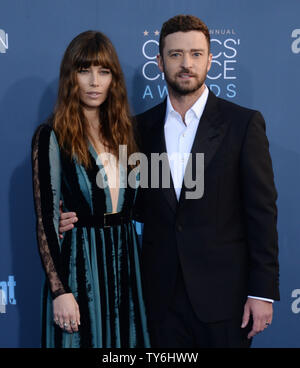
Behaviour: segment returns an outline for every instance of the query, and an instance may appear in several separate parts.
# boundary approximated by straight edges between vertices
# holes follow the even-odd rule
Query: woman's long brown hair
[[[112,80],[107,98],[100,107],[99,112],[100,115],[99,138],[116,157],[119,157],[119,145],[127,145],[127,157],[132,153],[137,151],[127,95],[124,78],[117,54],[114,47],[109,39],[103,33],[96,31],[87,31],[80,34],[72,40],[66,50],[61,63],[58,96],[54,114],[53,127],[58,139],[59,144],[71,158],[76,157],[79,163],[87,167],[90,165],[90,159],[87,140],[87,122],[83,112],[79,96],[79,89],[77,81],[77,74],[79,70],[95,65],[110,69],[112,76]]]

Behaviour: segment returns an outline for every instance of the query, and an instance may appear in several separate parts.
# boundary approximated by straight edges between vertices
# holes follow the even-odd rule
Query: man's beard
[[[200,89],[203,85],[205,81],[206,77],[206,75],[205,74],[204,78],[199,78],[199,76],[194,74],[192,74],[193,77],[196,83],[197,84],[186,84],[186,85],[178,83],[175,78],[173,81],[169,76],[168,73],[164,72],[165,79],[168,85],[173,91],[175,93],[180,96],[184,96],[192,94]],[[186,73],[190,74],[188,70],[183,70],[178,74],[182,73]]]

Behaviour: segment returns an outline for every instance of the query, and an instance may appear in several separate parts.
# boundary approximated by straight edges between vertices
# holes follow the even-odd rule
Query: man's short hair
[[[210,35],[209,30],[205,23],[195,16],[189,15],[178,15],[173,17],[166,21],[163,25],[160,33],[159,46],[159,52],[162,57],[162,54],[164,46],[164,40],[167,35],[177,32],[186,32],[195,30],[203,33],[206,38],[208,45],[210,51]]]

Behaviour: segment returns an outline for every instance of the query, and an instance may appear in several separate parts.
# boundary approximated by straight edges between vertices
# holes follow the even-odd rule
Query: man
[[[216,97],[204,83],[212,61],[209,32],[206,25],[197,17],[180,15],[165,21],[160,34],[160,53],[158,57],[158,67],[164,73],[168,89],[168,97],[164,102],[137,117],[141,147],[150,162],[152,153],[168,153],[171,186],[166,189],[160,179],[158,187],[140,189],[137,209],[144,223],[142,254],[142,270],[149,325],[153,347],[249,347],[253,336],[262,331],[272,322],[273,307],[272,302],[279,299],[278,276],[277,211],[275,203],[277,196],[263,117],[259,112],[244,108]],[[204,191],[201,197],[189,199],[190,188],[186,185],[187,168],[191,167],[197,182],[196,153],[204,153]],[[66,230],[74,218],[66,214],[62,217],[61,230]],[[188,153],[192,154],[189,160],[181,159]],[[160,173],[163,177],[166,173],[161,167]]]

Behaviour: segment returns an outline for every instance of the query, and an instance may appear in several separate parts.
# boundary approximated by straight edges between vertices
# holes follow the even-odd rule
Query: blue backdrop
[[[107,2],[99,0],[0,0],[0,157],[1,162],[0,205],[0,347],[38,347],[40,339],[40,295],[43,276],[35,236],[35,219],[32,194],[30,153],[31,138],[35,129],[52,111],[56,96],[60,61],[67,45],[78,33],[90,29],[98,29],[107,34],[116,46],[125,75],[133,114],[141,112],[161,101],[167,95],[163,77],[156,68],[155,58],[158,48],[159,31],[163,22],[172,16],[180,13],[196,15],[205,21],[211,32],[214,61],[206,84],[219,96],[251,108],[259,109],[265,117],[279,196],[278,201],[279,216],[278,221],[281,280],[281,301],[274,304],[275,311],[273,324],[262,334],[256,337],[253,347],[300,347],[300,273],[299,222],[300,184],[300,129],[299,125],[300,107],[299,93],[300,79],[300,0],[279,1],[237,0],[163,0],[111,0]]]

